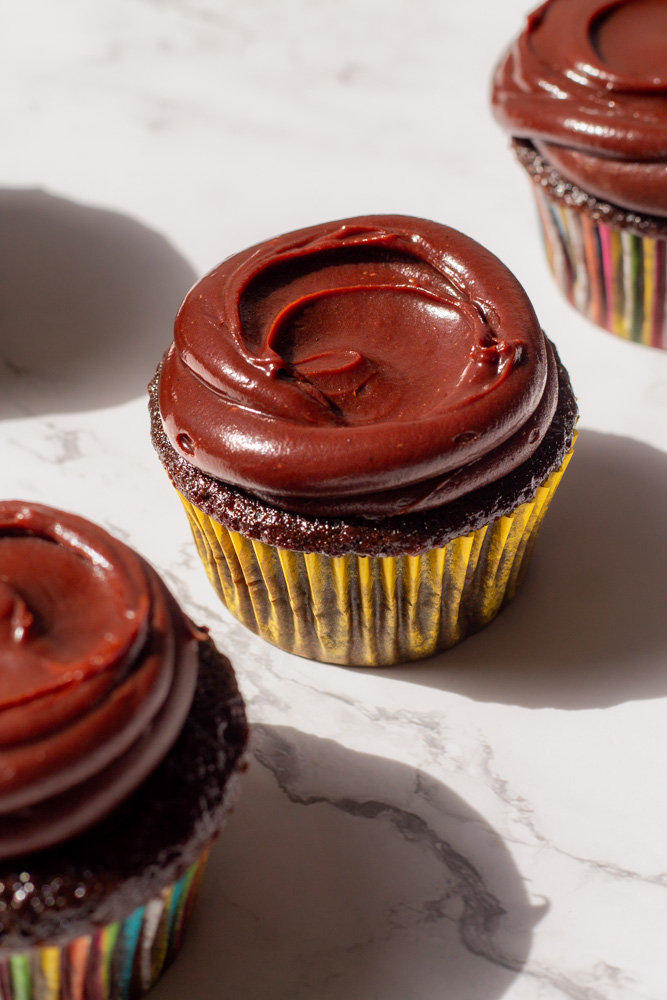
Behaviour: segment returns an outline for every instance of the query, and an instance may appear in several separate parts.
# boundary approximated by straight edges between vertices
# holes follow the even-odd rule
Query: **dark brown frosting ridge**
[[[351,514],[378,517],[437,507],[499,478],[529,458],[541,443],[556,409],[558,384],[554,359],[523,288],[498,259],[463,234],[430,221],[399,216],[370,216],[331,222],[278,237],[229,258],[199,282],[188,295],[177,317],[174,343],[164,359],[159,380],[159,404],[166,435],[177,452],[196,468],[282,509],[332,516]]]
[[[190,706],[197,678],[197,635],[156,574],[137,554],[96,526],[79,517],[36,504],[8,500],[0,505],[0,858],[28,852],[65,840],[97,822],[131,793],[152,772],[178,736]]]
[[[630,209],[667,217],[667,3],[663,0],[549,0],[528,17],[526,27],[497,68],[493,84],[493,105],[497,119],[513,136],[531,140],[539,152],[568,179],[594,195]]]

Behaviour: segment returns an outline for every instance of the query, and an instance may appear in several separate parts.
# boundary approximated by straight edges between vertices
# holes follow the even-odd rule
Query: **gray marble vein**
[[[498,965],[515,970],[520,967],[514,959],[500,951],[494,939],[494,932],[500,919],[506,912],[501,903],[486,886],[483,877],[476,867],[439,835],[421,816],[388,802],[371,800],[359,801],[353,798],[332,798],[303,788],[299,756],[294,746],[282,738],[270,727],[255,725],[253,732],[254,752],[257,760],[272,772],[282,792],[295,804],[302,806],[325,804],[350,816],[372,821],[379,820],[390,824],[400,837],[430,854],[445,873],[446,891],[442,896],[428,901],[417,922],[438,922],[444,917],[450,918],[452,897],[458,898],[462,906],[457,925],[461,941],[468,951]]]

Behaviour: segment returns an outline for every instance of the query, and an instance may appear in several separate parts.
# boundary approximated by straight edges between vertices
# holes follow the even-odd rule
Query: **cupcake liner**
[[[144,995],[154,984],[179,951],[198,891],[208,855],[208,849],[186,871],[181,877],[123,920],[97,928],[91,933],[63,943],[32,947],[3,957],[0,945],[0,1000],[133,1000]]]
[[[659,236],[638,235],[632,232],[595,219],[586,209],[577,209],[561,201],[554,201],[540,185],[533,185],[548,262],[557,283],[571,304],[595,323],[620,337],[649,346],[667,349],[667,241]]]
[[[350,554],[336,557],[275,547],[227,529],[179,494],[189,519],[197,548],[212,583],[223,603],[244,625],[273,644],[307,658],[348,665],[380,666],[420,659],[450,647],[490,622],[515,592],[523,576],[544,515],[571,455],[571,449],[561,464],[536,491],[535,497],[508,515],[423,554],[388,557]]]

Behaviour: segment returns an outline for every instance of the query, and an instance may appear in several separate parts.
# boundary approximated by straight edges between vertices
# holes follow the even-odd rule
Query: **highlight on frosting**
[[[527,297],[514,277],[494,256],[461,233],[429,221],[399,216],[370,216],[332,222],[281,236],[229,258],[194,286],[177,316],[174,343],[162,363],[159,385],[160,413],[172,447],[198,469],[281,508],[319,513],[382,516],[435,507],[499,477],[529,458],[544,437],[557,403],[555,362]]]
[[[500,64],[493,80],[493,110],[501,123],[514,137],[528,139],[564,177],[596,196],[631,210],[667,217],[667,3],[663,0],[549,0],[528,17],[526,27]]]
[[[133,551],[84,519],[39,505],[15,501],[0,502],[0,858],[30,851],[67,839],[98,821],[140,785],[169,750],[180,731],[192,701],[197,673],[194,632],[153,570]]]

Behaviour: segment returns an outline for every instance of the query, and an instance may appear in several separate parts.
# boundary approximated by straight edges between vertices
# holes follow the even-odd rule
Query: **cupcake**
[[[5,1000],[132,1000],[148,990],[179,949],[209,850],[229,807],[248,738],[243,706],[229,661],[216,650],[210,639],[187,619],[155,572],[133,551],[86,520],[36,504],[0,501],[0,945],[0,996]]]
[[[571,303],[596,324],[626,339],[656,347],[667,348],[667,315],[665,305],[667,274],[667,6],[664,0],[633,0],[611,3],[600,0],[549,0],[528,17],[526,27],[497,68],[493,83],[493,107],[497,120],[512,135],[515,152],[532,179],[549,265],[558,284]]]
[[[448,647],[489,622],[517,589],[544,513],[570,454],[576,410],[569,380],[517,280],[493,255],[459,232],[433,222],[401,216],[369,216],[327,223],[280,236],[229,258],[193,287],[177,315],[174,340],[149,388],[153,443],[187,511],[200,556],[222,601],[245,625],[270,642],[306,657],[347,665],[386,665],[426,657]]]

